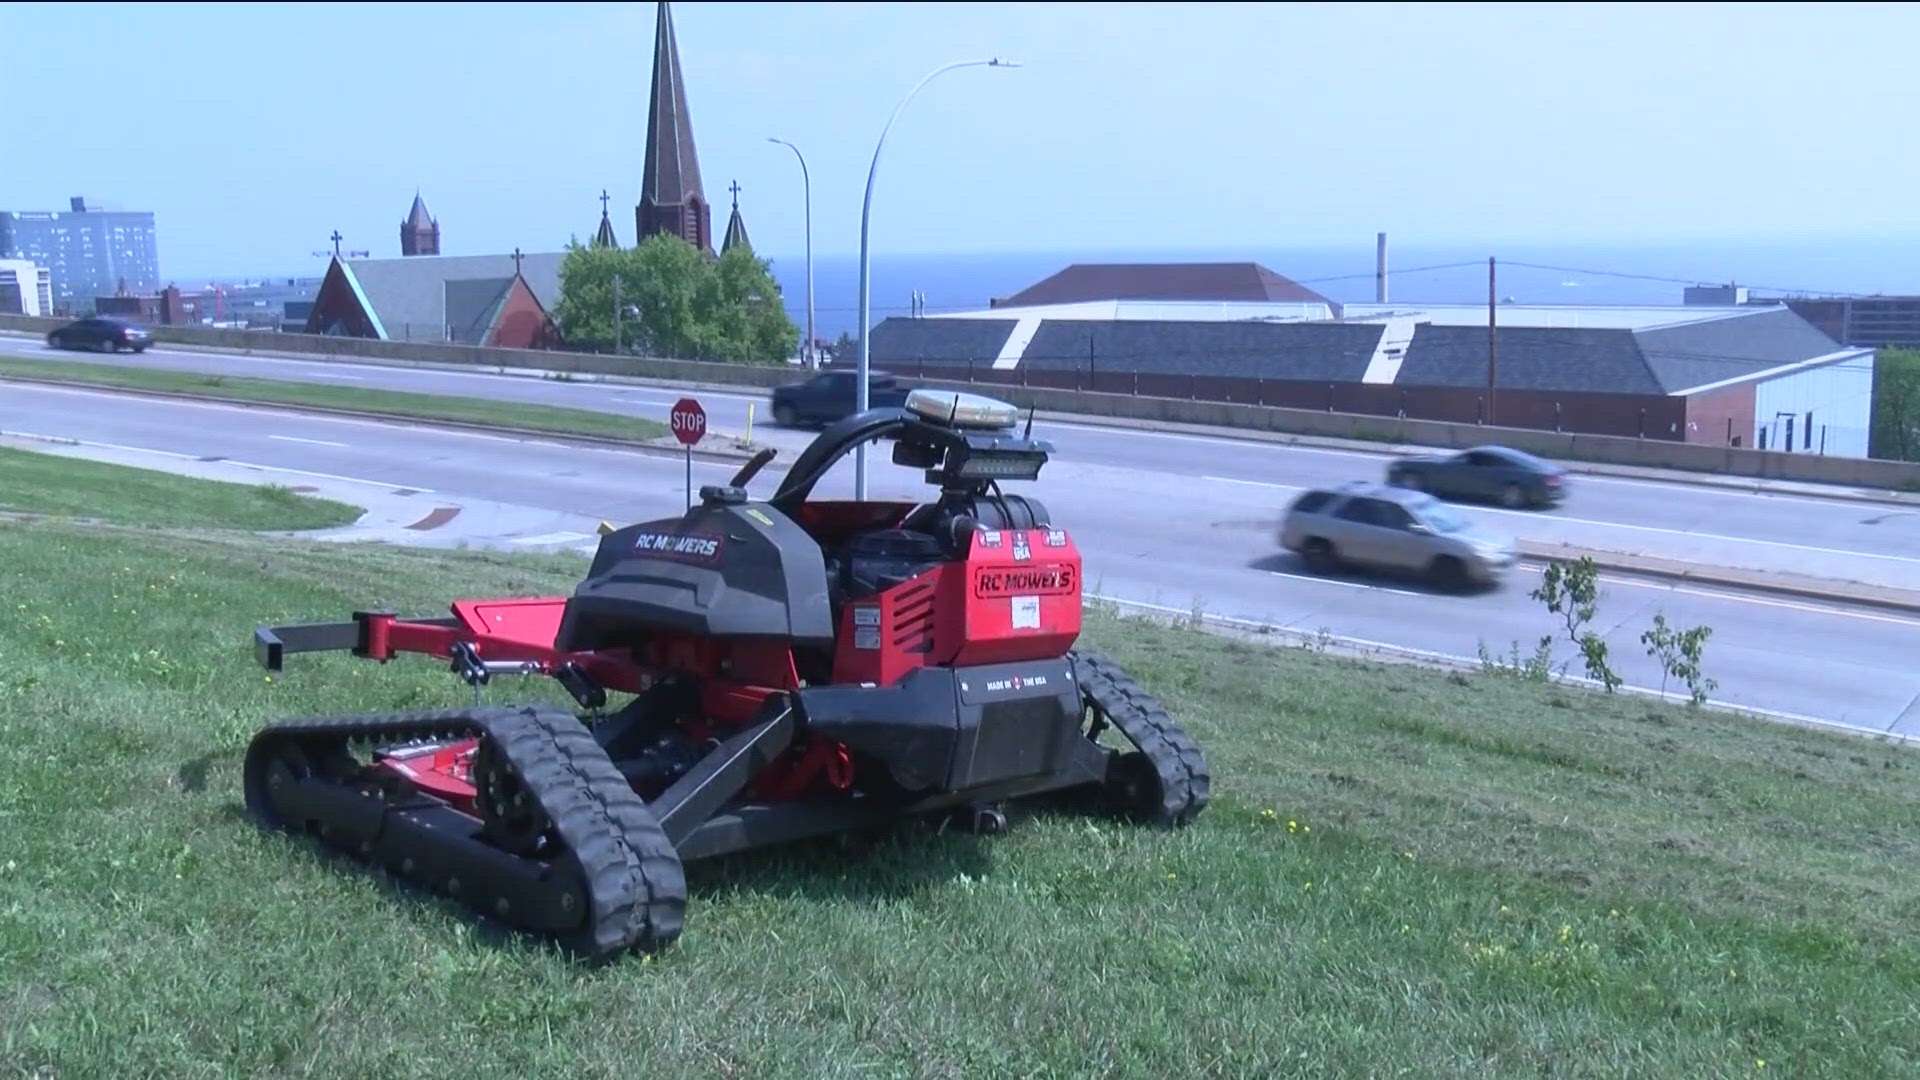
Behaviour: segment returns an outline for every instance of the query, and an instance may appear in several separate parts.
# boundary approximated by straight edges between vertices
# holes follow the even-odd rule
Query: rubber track
[[[1163,804],[1143,815],[1149,824],[1170,828],[1187,824],[1203,810],[1210,799],[1210,774],[1205,758],[1197,743],[1173,722],[1163,704],[1108,657],[1095,650],[1079,649],[1069,654],[1084,696],[1104,713],[1109,721],[1143,753],[1160,778]]]
[[[283,721],[269,725],[256,735],[247,759],[249,776],[271,760],[271,744],[286,739],[323,748],[358,740],[384,743],[477,736],[490,741],[534,796],[578,867],[590,899],[585,925],[559,939],[568,949],[599,960],[634,948],[649,950],[665,947],[681,934],[687,889],[679,857],[655,818],[576,717],[562,710],[522,707],[383,714]]]

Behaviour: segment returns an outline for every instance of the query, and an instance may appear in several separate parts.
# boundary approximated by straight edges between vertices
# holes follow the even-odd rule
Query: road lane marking
[[[592,538],[592,534],[567,531],[563,531],[533,536],[509,538],[511,543],[528,545],[570,543]]]
[[[1393,588],[1368,582],[1358,582],[1343,579],[1269,570],[1265,572],[1273,576],[1309,582],[1336,585],[1398,595],[1419,597],[1430,595],[1423,593]]]
[[[91,442],[63,436],[0,429],[0,436],[31,439],[58,444],[113,449],[128,452],[153,454],[183,460],[198,460],[202,455],[190,454],[101,442]]]
[[[1309,633],[1278,624],[1205,613],[1199,619],[1266,634],[1277,631],[1309,641],[1326,640],[1367,649],[1443,662],[1449,665],[1477,669],[1483,666],[1479,659],[1346,635]],[[1738,713],[1907,742],[1915,737],[1892,729],[1892,723],[1885,729],[1709,698],[1706,705]],[[1192,619],[1195,613],[1189,610],[1106,595],[1089,593],[1089,598],[1128,607]],[[1677,704],[1691,700],[1685,695],[1632,684],[1622,684],[1619,689]],[[1597,689],[1601,684],[1596,680],[1574,675],[1555,675],[1555,680]]]
[[[434,493],[434,489],[414,485],[352,477],[335,474],[241,461],[234,459],[221,459],[224,463],[263,471],[280,472],[396,490],[402,489],[420,494]]]
[[[279,435],[269,435],[268,438],[274,440],[305,444],[339,448],[349,448],[349,444],[325,440]]]
[[[1214,476],[1209,475],[1201,477],[1205,480],[1284,490],[1305,490],[1303,485],[1282,484],[1260,481]]]

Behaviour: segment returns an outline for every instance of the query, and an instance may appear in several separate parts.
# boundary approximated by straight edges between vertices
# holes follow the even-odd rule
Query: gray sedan
[[[1504,576],[1517,561],[1513,537],[1472,522],[1428,495],[1374,483],[1352,482],[1339,487],[1309,490],[1290,505],[1282,522],[1280,545],[1300,555],[1310,569],[1321,574],[1347,565],[1421,575],[1445,590],[1460,590],[1474,584],[1492,584]]]
[[[1562,467],[1524,452],[1505,447],[1485,445],[1446,455],[1425,455],[1396,459],[1387,468],[1387,481],[1395,486],[1428,492],[1439,497],[1496,501],[1509,507],[1558,505],[1567,496],[1566,472]]]

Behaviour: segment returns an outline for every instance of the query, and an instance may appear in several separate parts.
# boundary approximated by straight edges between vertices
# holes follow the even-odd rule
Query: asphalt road
[[[1783,571],[1920,590],[1920,509],[1787,494],[1763,494],[1670,482],[1583,475],[1571,478],[1570,501],[1553,510],[1512,511],[1490,506],[1469,506],[1466,512],[1525,540],[1558,543],[1763,571]],[[1307,486],[1383,477],[1386,457],[1359,451],[1290,446],[1223,437],[1041,422],[1035,432],[1055,442],[1060,460],[1129,473],[1107,494],[1128,501],[1139,488],[1168,484],[1215,491],[1235,505],[1235,517],[1276,522],[1285,504]],[[0,354],[303,381],[369,388],[493,398],[600,410],[663,420],[679,393],[668,387],[557,381],[488,374],[157,348],[117,357],[52,350],[36,339],[0,335]],[[788,461],[812,436],[770,426],[764,394],[700,391],[713,431],[744,433],[752,405],[755,439],[780,448]]]
[[[620,523],[677,515],[685,503],[683,464],[673,459],[612,449],[9,383],[0,394],[0,430],[86,440],[83,452],[178,470],[210,457],[288,472],[267,474],[389,504],[417,502],[421,517],[438,507],[477,507],[408,539],[441,545],[462,542],[591,549],[593,524],[604,518]],[[1481,643],[1501,653],[1513,642],[1530,643],[1555,625],[1528,593],[1537,575],[1527,568],[1495,591],[1465,596],[1437,595],[1416,584],[1360,578],[1311,578],[1274,546],[1272,495],[1241,482],[1096,462],[1084,453],[1061,455],[1032,489],[1083,549],[1090,588],[1101,595],[1182,612],[1197,611],[1272,627],[1472,658]],[[1610,576],[1601,599],[1599,624],[1630,684],[1658,686],[1658,673],[1636,639],[1658,611],[1677,624],[1713,626],[1703,666],[1719,683],[1716,700],[1878,729],[1920,733],[1920,669],[1912,661],[1920,619],[1848,606]],[[916,473],[894,467],[876,454],[870,493],[918,501],[929,494]],[[851,492],[851,463],[844,463],[820,486],[821,497],[844,497]],[[723,480],[731,467],[696,462],[694,484]],[[758,496],[769,494],[781,470],[771,469],[751,486]]]

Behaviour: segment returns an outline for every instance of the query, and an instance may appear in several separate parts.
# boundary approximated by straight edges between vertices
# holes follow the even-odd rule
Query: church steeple
[[[402,224],[400,232],[401,252],[403,256],[437,256],[440,252],[440,233],[437,221],[431,217],[417,190],[408,217]]]
[[[732,211],[724,238],[721,250],[723,254],[737,245],[752,250],[739,208],[738,195],[741,189],[736,180],[729,187],[732,197]]]
[[[711,253],[710,210],[702,189],[684,87],[668,3],[658,3],[650,105],[640,201],[636,207],[636,243],[659,231],[680,236],[704,253]]]
[[[602,218],[591,246],[597,248],[617,249],[618,245],[608,213],[607,206],[610,198],[604,189],[600,198],[603,204]]]

